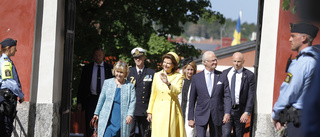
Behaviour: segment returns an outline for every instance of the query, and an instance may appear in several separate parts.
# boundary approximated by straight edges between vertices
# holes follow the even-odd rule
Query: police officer
[[[151,87],[153,78],[155,71],[152,69],[145,66],[144,62],[146,57],[145,56],[146,50],[139,47],[136,48],[132,49],[131,53],[134,59],[136,66],[131,68],[130,67],[130,72],[128,76],[128,80],[129,80],[135,85],[136,97],[136,105],[134,115],[130,132],[130,136],[132,137],[136,136],[135,131],[136,127],[138,127],[139,131],[138,137],[143,137],[143,134],[144,135],[148,125],[148,121],[145,119],[147,118],[146,111],[148,107],[150,95],[151,93]]]
[[[281,130],[285,120],[287,127],[287,135],[290,137],[299,137],[303,136],[299,123],[301,117],[301,113],[303,102],[303,97],[310,84],[313,73],[315,68],[316,62],[316,53],[313,49],[311,45],[313,40],[316,36],[319,29],[313,25],[308,23],[301,22],[294,24],[290,23],[291,31],[291,36],[289,40],[291,44],[291,50],[299,52],[298,56],[294,59],[292,61],[288,68],[287,73],[285,80],[282,84],[280,90],[280,94],[277,101],[274,105],[273,109],[272,118],[277,129],[277,130]]]
[[[1,50],[2,54],[0,58],[0,70],[1,74],[0,79],[1,86],[0,97],[0,130],[0,136],[9,137],[11,137],[11,134],[13,130],[13,121],[15,117],[16,113],[17,97],[19,97],[19,101],[21,104],[24,100],[24,95],[22,91],[21,90],[21,86],[17,72],[15,67],[10,57],[14,56],[17,50],[16,51],[17,40],[14,40],[10,38],[7,38],[0,43],[1,45]]]

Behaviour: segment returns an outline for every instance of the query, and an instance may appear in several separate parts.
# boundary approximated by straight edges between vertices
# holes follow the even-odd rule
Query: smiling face
[[[173,65],[172,60],[168,58],[164,58],[162,65],[163,68],[165,72],[169,73],[167,74],[171,73],[172,69],[173,69]]]
[[[205,56],[205,60],[203,62],[204,65],[206,70],[211,71],[213,71],[217,66],[217,61],[218,63],[216,55],[212,52],[207,52]]]
[[[114,73],[115,77],[115,79],[119,81],[120,82],[122,82],[124,79],[126,75],[126,71],[125,71],[122,69],[116,69]]]
[[[143,67],[144,65],[145,57],[143,54],[142,56],[136,57],[134,57],[135,64],[139,67]]]

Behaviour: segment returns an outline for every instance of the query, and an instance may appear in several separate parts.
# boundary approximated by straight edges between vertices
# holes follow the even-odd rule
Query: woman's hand
[[[160,72],[160,78],[162,81],[163,82],[167,85],[169,84],[166,73],[162,72],[161,74]]]
[[[132,117],[128,115],[126,118],[126,124],[130,124],[132,121]]]
[[[148,113],[147,117],[147,121],[150,122],[152,121],[152,114],[150,113]]]
[[[94,115],[93,118],[95,118],[97,121],[99,118],[99,116],[98,115]]]

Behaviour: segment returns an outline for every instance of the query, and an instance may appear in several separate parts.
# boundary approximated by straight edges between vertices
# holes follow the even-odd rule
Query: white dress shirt
[[[237,70],[236,76],[235,87],[235,104],[239,104],[240,90],[241,87],[243,67],[241,69]],[[227,76],[228,77],[230,92],[231,90],[231,80],[233,75],[236,70],[235,71],[234,67],[232,67]]]
[[[140,69],[136,66],[137,73],[138,75],[140,70],[141,71],[141,75],[142,74],[144,67],[141,69]]]
[[[105,79],[104,63],[103,61],[101,64],[96,64],[98,63],[94,62],[92,74],[91,85],[91,94],[96,95],[97,95],[96,86],[97,88],[97,73],[98,69],[97,65],[100,65],[100,74],[101,78],[100,83],[101,81],[101,88],[103,85],[103,83]]]

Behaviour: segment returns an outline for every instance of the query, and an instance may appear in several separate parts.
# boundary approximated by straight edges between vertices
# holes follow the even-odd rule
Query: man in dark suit
[[[90,137],[93,133],[93,129],[91,129],[89,125],[90,121],[93,117],[94,112],[101,90],[104,80],[112,77],[112,70],[113,66],[105,62],[104,61],[105,55],[102,48],[95,48],[93,56],[95,61],[83,67],[82,74],[78,90],[77,101],[79,110],[85,110],[85,117],[86,131],[87,137]]]
[[[226,77],[221,76],[221,72],[216,70],[215,69],[217,65],[217,59],[215,54],[211,51],[206,51],[202,57],[202,61],[205,67],[205,70],[199,73],[195,74],[192,78],[191,88],[189,101],[189,110],[188,123],[190,127],[196,127],[197,137],[205,137],[207,128],[209,124],[210,137],[222,137],[222,123],[226,123],[229,122],[230,116],[231,105],[231,101],[229,89],[228,84]]]
[[[231,131],[233,127],[233,132],[236,137],[243,137],[246,122],[247,122],[249,117],[252,112],[255,94],[255,87],[254,74],[249,70],[243,67],[244,62],[245,62],[243,54],[239,52],[237,52],[232,55],[233,66],[223,71],[223,76],[227,78],[229,83],[230,91],[232,101],[232,105],[230,121],[231,122],[223,124],[222,129],[223,133],[223,137],[231,137]]]
[[[132,120],[132,124],[130,132],[130,137],[138,136],[139,137],[143,137],[147,128],[148,124],[146,112],[147,108],[148,108],[149,100],[151,92],[151,88],[153,77],[155,72],[153,69],[149,68],[144,65],[145,57],[146,50],[143,49],[139,47],[132,49],[131,53],[134,58],[134,59],[136,66],[131,68],[130,67],[130,72],[128,76],[128,80],[129,80],[135,85],[136,97],[136,104],[135,109],[134,116]],[[137,126],[139,130],[139,134],[135,134],[135,130]]]

